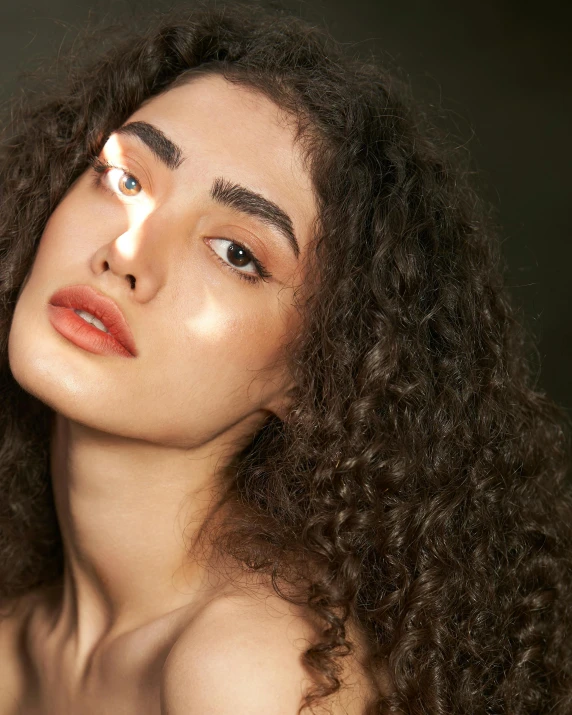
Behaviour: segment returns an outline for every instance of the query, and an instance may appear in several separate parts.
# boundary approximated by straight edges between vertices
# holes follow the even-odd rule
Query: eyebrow
[[[214,180],[211,190],[211,197],[214,201],[248,215],[253,216],[275,229],[286,238],[297,259],[300,253],[300,249],[293,227],[293,223],[289,215],[276,204],[263,196],[243,186],[233,183],[219,176]],[[185,159],[182,149],[155,126],[143,121],[136,121],[123,125],[112,133],[134,136],[144,143],[150,150],[165,166],[171,170],[177,169]]]
[[[123,125],[112,133],[135,136],[145,144],[157,158],[171,170],[178,168],[184,160],[182,149],[165,135],[163,132],[156,127],[144,121],[137,121]]]
[[[211,198],[221,204],[237,210],[242,213],[253,216],[277,230],[286,238],[297,259],[300,252],[299,245],[294,232],[291,218],[278,205],[255,192],[240,185],[231,182],[219,176],[214,180],[211,190]]]

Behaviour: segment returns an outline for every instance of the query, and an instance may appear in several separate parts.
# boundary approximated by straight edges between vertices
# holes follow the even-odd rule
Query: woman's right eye
[[[98,157],[92,157],[89,162],[96,173],[95,181],[95,185],[106,190],[113,194],[119,194],[125,196],[137,196],[142,190],[141,184],[137,178],[123,167],[113,165],[108,162],[102,160]]]
[[[142,189],[141,185],[135,177],[124,170],[124,169],[118,167],[110,169],[106,174],[107,180],[113,190],[126,196],[134,196],[140,193]]]

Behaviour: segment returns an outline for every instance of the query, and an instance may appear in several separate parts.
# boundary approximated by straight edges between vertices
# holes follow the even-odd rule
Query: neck
[[[94,430],[56,413],[51,438],[51,474],[57,513],[63,540],[65,560],[63,587],[57,620],[60,627],[75,640],[76,652],[87,654],[103,639],[147,623],[204,595],[207,569],[203,562],[189,557],[191,547],[202,523],[212,508],[217,492],[213,476],[222,452],[212,447],[188,450],[126,439]]]

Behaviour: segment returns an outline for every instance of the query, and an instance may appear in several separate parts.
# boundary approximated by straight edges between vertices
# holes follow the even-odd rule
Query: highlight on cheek
[[[190,336],[191,343],[188,348],[193,351],[196,347],[196,341],[200,339],[201,345],[217,347],[221,340],[227,341],[230,336],[241,334],[240,317],[234,309],[214,294],[207,284],[203,282],[199,300],[195,294],[193,310],[188,312],[185,322],[184,334]]]

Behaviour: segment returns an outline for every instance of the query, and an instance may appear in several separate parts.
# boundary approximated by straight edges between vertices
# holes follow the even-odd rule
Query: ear
[[[283,422],[287,420],[292,405],[292,401],[295,385],[294,383],[291,383],[283,389],[275,393],[271,398],[265,408],[269,411],[277,416]]]

